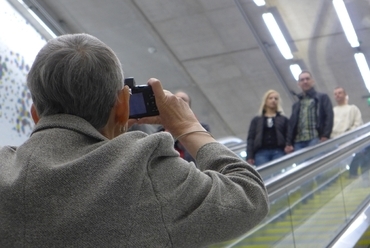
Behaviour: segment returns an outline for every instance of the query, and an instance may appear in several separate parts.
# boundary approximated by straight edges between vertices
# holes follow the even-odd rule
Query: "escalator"
[[[355,246],[357,248],[369,248],[370,246],[370,228],[368,228],[357,242]]]
[[[361,128],[311,148],[307,148],[260,167],[258,169],[265,182],[269,193],[270,205],[270,212],[261,224],[243,236],[228,242],[212,246],[213,247],[249,247],[253,248],[276,247],[313,247],[317,248],[324,247],[368,247],[366,236],[366,229],[360,232],[356,229],[352,230],[358,218],[367,219],[361,213],[367,210],[370,214],[370,182],[369,178],[370,150],[370,123]],[[230,148],[238,154],[245,152],[245,146]],[[353,170],[349,168],[356,168],[357,175],[353,175]]]

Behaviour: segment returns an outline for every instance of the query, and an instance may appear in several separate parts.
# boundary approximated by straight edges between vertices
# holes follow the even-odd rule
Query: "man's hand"
[[[175,137],[177,137],[185,133],[196,131],[205,130],[201,125],[197,119],[187,103],[180,98],[168,91],[163,89],[161,83],[158,79],[154,78],[150,78],[148,83],[152,88],[154,94],[157,107],[159,111],[159,116],[149,117],[142,118],[138,120],[138,124],[144,124],[142,123],[153,124],[161,124],[165,130],[169,132]]]
[[[294,151],[294,149],[292,145],[287,145],[284,150],[286,154],[290,153]]]

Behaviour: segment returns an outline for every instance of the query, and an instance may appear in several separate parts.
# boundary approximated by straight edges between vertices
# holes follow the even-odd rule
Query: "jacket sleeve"
[[[353,117],[353,122],[349,130],[352,130],[362,125],[363,123],[362,116],[360,111],[358,107],[354,105],[352,105]]]
[[[247,139],[247,160],[250,159],[254,159],[254,141],[256,136],[256,132],[257,124],[258,117],[254,117],[251,122],[249,128]]]
[[[285,142],[286,146],[288,142],[287,143],[289,132],[289,117],[288,119],[285,115],[284,117],[284,128],[283,132],[285,140]]]
[[[148,170],[152,185],[161,206],[162,218],[170,237],[172,247],[205,247],[210,244],[228,240],[241,236],[254,227],[265,217],[268,211],[268,196],[262,179],[256,170],[223,145],[215,142],[204,145],[198,152],[196,158],[198,168],[177,157],[164,157],[159,155],[153,158]]]
[[[295,121],[298,117],[296,116],[300,114],[299,113],[295,113],[296,107],[297,109],[296,104],[293,104],[292,106],[291,115],[288,122],[286,136],[286,145],[290,145],[289,146],[293,145],[294,133],[295,125]]]
[[[323,137],[330,138],[331,133],[332,131],[334,119],[334,114],[332,104],[330,99],[328,95],[327,94],[323,94],[322,99],[322,106],[324,111],[322,119],[323,131],[320,137],[320,138]]]

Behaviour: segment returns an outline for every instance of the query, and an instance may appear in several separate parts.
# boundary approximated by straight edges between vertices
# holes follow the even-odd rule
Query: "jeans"
[[[297,151],[304,148],[318,144],[320,141],[320,139],[318,138],[313,138],[313,139],[305,141],[296,142],[294,145],[294,151]]]
[[[263,164],[279,158],[285,155],[284,149],[282,148],[271,148],[269,149],[260,149],[256,152],[254,157],[256,166],[261,165]]]

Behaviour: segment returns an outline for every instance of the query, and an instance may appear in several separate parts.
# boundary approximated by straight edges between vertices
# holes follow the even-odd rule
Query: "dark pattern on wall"
[[[31,97],[25,82],[26,77],[29,70],[29,65],[25,64],[24,59],[20,54],[10,51],[4,56],[0,56],[0,118],[4,118],[6,120],[13,126],[13,130],[15,131],[20,135],[24,135],[29,136],[33,124],[32,123],[29,111],[32,102]]]
[[[0,40],[0,146],[7,145],[19,145],[25,141],[31,134],[34,124],[29,111],[32,104],[31,96],[26,84],[26,78],[31,66],[38,51],[45,45],[46,41],[23,16],[22,16],[6,1],[0,1],[0,21],[1,25]]]

